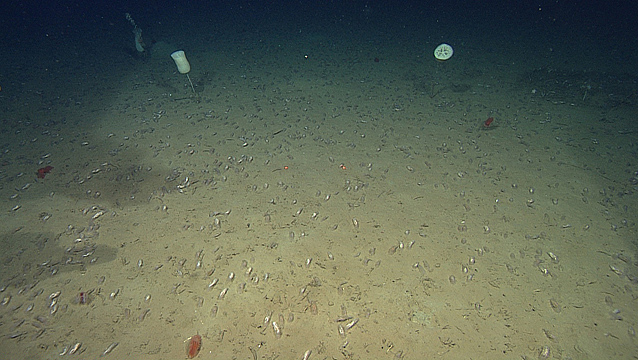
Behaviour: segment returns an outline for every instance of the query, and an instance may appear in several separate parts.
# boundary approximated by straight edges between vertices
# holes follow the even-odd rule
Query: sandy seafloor
[[[82,345],[73,358],[97,359],[112,342],[119,345],[104,358],[185,359],[185,341],[197,333],[203,337],[200,359],[299,359],[310,349],[310,359],[537,359],[546,346],[552,359],[632,359],[638,351],[635,331],[638,327],[636,225],[636,80],[625,75],[564,67],[561,57],[578,56],[557,50],[485,52],[483,45],[457,44],[453,59],[437,63],[430,54],[438,39],[411,46],[402,39],[388,48],[371,41],[356,44],[316,32],[303,32],[272,39],[248,32],[244,42],[219,38],[184,47],[180,39],[161,35],[144,57],[95,47],[87,61],[81,45],[49,58],[47,45],[19,65],[20,49],[3,60],[10,70],[1,78],[2,138],[0,177],[1,218],[0,329],[3,358],[53,359],[78,342]],[[196,95],[168,55],[185,47]],[[43,180],[35,177],[37,168],[54,166]],[[78,304],[78,293],[88,293],[88,304]],[[488,130],[481,126],[490,115],[496,119]],[[274,334],[272,320],[280,326],[281,336]],[[49,295],[58,292],[53,308]]]

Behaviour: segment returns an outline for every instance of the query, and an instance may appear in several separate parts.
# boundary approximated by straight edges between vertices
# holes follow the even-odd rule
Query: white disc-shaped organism
[[[443,43],[442,43],[435,48],[434,52],[434,56],[437,60],[442,61],[448,60],[448,59],[452,57],[453,53],[453,49],[449,44]]]

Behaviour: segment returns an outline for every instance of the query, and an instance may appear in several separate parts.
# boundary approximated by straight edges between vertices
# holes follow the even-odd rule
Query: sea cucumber
[[[484,123],[485,124],[483,124],[485,128],[487,128],[491,125],[494,120],[494,118],[493,117],[489,117]]]
[[[200,335],[198,334],[189,339],[187,347],[187,355],[190,360],[198,355],[201,348],[202,343],[202,339]]]
[[[41,179],[44,179],[47,173],[48,173],[54,168],[51,166],[47,166],[37,170],[37,177]]]

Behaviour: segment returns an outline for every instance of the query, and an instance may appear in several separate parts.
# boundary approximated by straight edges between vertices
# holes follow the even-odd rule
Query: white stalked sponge
[[[185,55],[184,51],[180,50],[172,53],[171,56],[175,63],[177,67],[179,72],[182,74],[186,74],[190,72],[190,65]]]
[[[180,50],[171,53],[171,57],[174,61],[178,69],[179,73],[186,74],[187,77],[194,94],[196,94],[193,84],[188,74],[191,69],[190,65],[185,55],[184,51]]]

